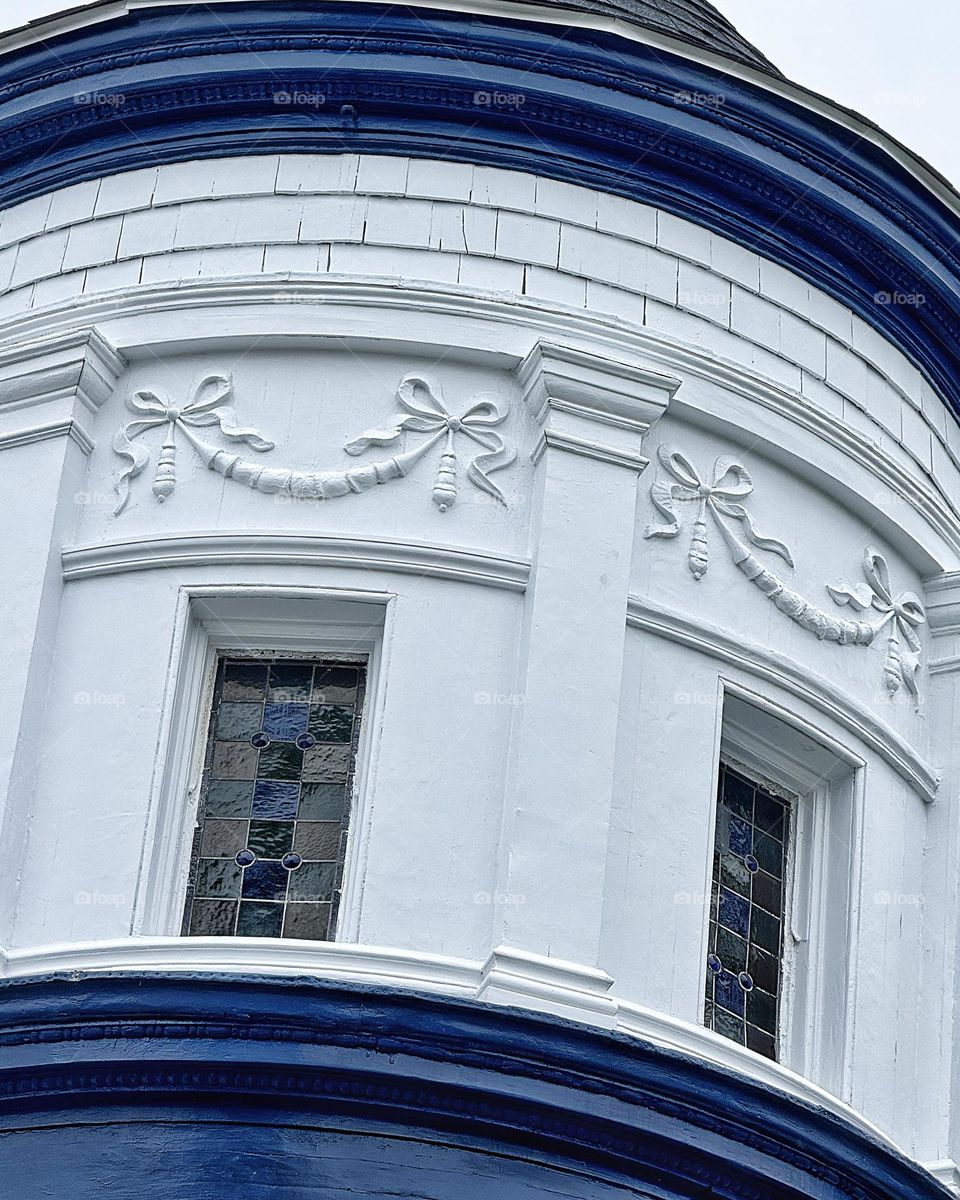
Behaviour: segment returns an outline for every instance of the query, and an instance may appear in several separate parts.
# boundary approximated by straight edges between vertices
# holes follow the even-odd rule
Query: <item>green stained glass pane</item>
[[[304,752],[294,744],[286,742],[274,742],[260,751],[257,773],[258,779],[296,782],[300,779],[303,768]]]
[[[283,937],[317,940],[327,940],[331,911],[331,905],[327,903],[292,902],[287,905],[283,933]]]
[[[258,858],[271,859],[280,859],[293,848],[294,826],[292,821],[254,821],[250,822],[248,847]]]
[[[217,817],[243,818],[250,815],[253,793],[253,781],[212,780],[208,786],[206,798],[206,818]]]
[[[292,848],[306,860],[336,860],[338,856],[341,831],[340,822],[309,822],[299,821],[297,825]]]
[[[262,702],[266,691],[268,667],[266,663],[234,662],[225,664],[222,688],[222,702],[236,701]]]
[[[210,818],[204,822],[200,851],[202,856],[211,858],[226,857],[233,858],[246,844],[248,822],[244,820],[233,820]]]
[[[354,713],[353,707],[340,705],[311,705],[308,732],[320,743],[349,743],[352,737]]]
[[[241,901],[236,931],[237,936],[260,937],[280,937],[282,930],[284,904],[279,902]]]
[[[315,781],[344,782],[348,773],[351,756],[351,748],[347,745],[317,745],[307,750],[304,755],[303,770],[303,780],[310,782]]]
[[[289,894],[290,901],[331,901],[336,875],[336,864],[325,862],[305,863],[290,875]]]
[[[304,783],[301,788],[298,816],[301,820],[314,821],[326,821],[330,820],[341,822],[346,810],[346,788],[340,783]]]
[[[251,780],[257,775],[257,762],[258,750],[247,742],[225,741],[217,741],[214,748],[214,753],[212,773],[215,779],[242,780]]]
[[[349,667],[325,667],[319,664],[315,670],[312,697],[312,703],[321,705],[342,704],[354,704],[357,698],[359,677],[358,669]]]
[[[206,859],[200,858],[196,879],[196,895],[204,897],[238,897],[240,892],[242,869],[233,859]]]
[[[232,703],[222,703],[218,711],[216,729],[218,738],[226,740],[248,740],[261,728],[262,706],[258,704]]]
[[[237,900],[195,899],[192,906],[189,934],[195,936],[228,936],[233,935],[236,921]]]

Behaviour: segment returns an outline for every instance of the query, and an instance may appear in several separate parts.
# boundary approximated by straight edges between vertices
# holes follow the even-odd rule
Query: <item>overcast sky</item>
[[[960,43],[960,0],[823,0],[713,0],[719,9],[790,78],[866,115],[910,147],[960,187],[960,135],[956,133],[957,48]],[[12,27],[77,3],[69,0],[0,0],[0,27]]]

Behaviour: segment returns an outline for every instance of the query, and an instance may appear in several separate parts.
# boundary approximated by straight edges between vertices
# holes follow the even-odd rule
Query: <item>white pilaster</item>
[[[504,849],[493,942],[591,966],[598,965],[605,868],[638,479],[648,462],[641,452],[642,436],[665,410],[679,382],[635,365],[541,343],[523,360],[518,377],[524,400],[534,415],[538,430],[531,454],[537,465],[530,530],[536,555],[525,607],[505,825]]]

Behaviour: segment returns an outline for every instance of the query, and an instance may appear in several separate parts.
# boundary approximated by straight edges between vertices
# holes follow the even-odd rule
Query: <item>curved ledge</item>
[[[626,1185],[676,1200],[699,1192],[781,1200],[815,1194],[823,1200],[930,1200],[945,1195],[932,1177],[862,1125],[676,1050],[545,1016],[457,998],[305,978],[228,973],[140,972],[74,973],[5,981],[0,987],[0,1033],[5,1067],[0,1083],[0,1129],[21,1135],[0,1140],[0,1165],[9,1177],[73,1184],[70,1194],[94,1197],[112,1169],[136,1166],[139,1196],[169,1195],[169,1177],[192,1179],[198,1161],[219,1171],[236,1154],[241,1168],[282,1144],[284,1165],[339,1194],[378,1195],[366,1174],[368,1158],[389,1146],[389,1169],[400,1194],[438,1196],[433,1180],[454,1155],[460,1173],[495,1173],[501,1193],[519,1189],[525,1166],[537,1168],[527,1196],[583,1195],[577,1176],[589,1178],[591,1197],[611,1197]],[[150,1172],[142,1163],[160,1150],[167,1169]],[[104,1167],[104,1122],[110,1121],[111,1165]],[[218,1198],[232,1193],[226,1179],[202,1194]],[[343,1136],[351,1143],[345,1156],[333,1150]],[[417,1154],[403,1153],[412,1138]]]
[[[199,314],[221,307],[263,306],[263,327],[257,331],[258,344],[294,337],[312,345],[345,340],[362,348],[373,342],[383,346],[384,314],[405,314],[413,320],[420,335],[405,334],[419,346],[425,341],[463,355],[461,321],[480,322],[497,331],[501,345],[493,351],[486,335],[483,349],[470,352],[498,357],[504,366],[519,364],[536,339],[567,343],[619,361],[627,355],[676,376],[694,376],[720,385],[847,458],[909,508],[950,553],[919,539],[915,531],[906,528],[924,575],[953,566],[960,553],[960,512],[942,491],[903,469],[880,445],[799,394],[712,352],[618,320],[536,300],[477,291],[454,285],[407,284],[398,288],[395,280],[370,280],[285,274],[190,280],[123,289],[0,322],[0,331],[7,331],[13,353],[25,360],[47,342],[85,334],[108,321],[124,355],[132,359],[170,347],[179,351],[204,343],[213,335],[209,329],[178,330],[175,342],[148,326],[150,338],[140,331],[143,322],[167,312]],[[841,486],[834,469],[811,458],[809,445],[802,455],[777,442],[779,454],[801,473],[815,472],[820,482]],[[890,514],[860,496],[870,507],[873,521],[881,527]],[[318,335],[310,302],[322,307],[324,335]],[[453,342],[445,317],[456,317],[461,342]],[[697,412],[685,403],[682,390],[671,402],[674,409]],[[117,323],[128,319],[137,325],[127,336]],[[849,487],[848,500],[858,495]]]
[[[68,548],[62,552],[63,579],[67,581],[134,571],[217,565],[297,565],[351,567],[366,570],[385,570],[501,588],[517,592],[525,591],[530,569],[528,561],[473,550],[434,544],[318,534],[229,531],[221,532],[170,534]]]
[[[618,33],[569,27],[562,36],[524,11],[504,16],[419,8],[415,12],[373,4],[252,2],[231,7],[228,36],[221,14],[204,8],[182,13],[147,5],[36,45],[13,46],[0,64],[0,85],[9,99],[0,107],[0,148],[7,168],[0,178],[0,204],[8,204],[86,179],[147,165],[216,156],[228,141],[235,153],[354,151],[436,157],[509,167],[596,187],[665,208],[756,250],[819,285],[895,342],[955,405],[960,394],[960,259],[952,248],[960,241],[960,218],[946,193],[918,182],[918,170],[826,110],[771,90],[763,76],[663,50]],[[477,99],[495,92],[524,98],[522,105],[500,106]],[[277,104],[277,94],[302,93],[316,104]],[[879,303],[881,291],[915,298],[908,304]],[[720,95],[721,105],[682,99]]]
[[[935,799],[940,781],[939,773],[891,727],[821,676],[798,669],[792,660],[761,645],[749,643],[710,624],[668,611],[639,596],[631,595],[628,599],[627,625],[698,650],[778,686],[832,718],[853,734],[881,758],[928,803]]]

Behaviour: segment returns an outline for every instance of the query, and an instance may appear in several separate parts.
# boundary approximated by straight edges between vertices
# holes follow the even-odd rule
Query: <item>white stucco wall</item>
[[[845,763],[851,832],[831,870],[843,885],[841,937],[819,969],[845,983],[841,1065],[824,1051],[830,989],[812,980],[795,1065],[926,1162],[951,1157],[949,1095],[956,898],[955,599],[960,539],[958,430],[945,405],[908,361],[857,317],[784,270],[670,215],[594,192],[489,168],[372,157],[268,156],[162,167],[73,187],[1,214],[0,433],[16,597],[5,640],[3,857],[14,866],[1,890],[3,939],[11,949],[177,933],[176,921],[145,901],[164,854],[158,804],[191,815],[186,787],[164,792],[167,764],[193,742],[172,720],[193,596],[254,597],[267,628],[307,596],[373,605],[382,657],[344,926],[354,942],[481,963],[498,944],[606,971],[619,998],[690,1023],[699,1020],[714,792],[725,696],[748,697]],[[239,419],[276,443],[264,466],[340,470],[396,453],[394,446],[347,458],[346,441],[396,418],[395,389],[410,371],[435,377],[452,414],[489,395],[509,414],[499,430],[519,456],[494,477],[508,504],[500,505],[465,478],[472,447],[460,442],[460,497],[444,514],[430,500],[439,449],[403,480],[331,501],[281,501],[214,474],[180,441],[175,493],[161,506],[150,490],[161,433],[145,436],[152,460],[115,516],[116,430],[132,417],[123,400],[142,389],[182,406],[203,376],[229,374]],[[810,603],[841,617],[825,585],[861,579],[866,546],[885,555],[893,588],[925,599],[919,705],[884,688],[882,637],[871,648],[824,643],[773,606],[736,567],[712,524],[709,572],[697,582],[686,566],[693,511],[678,539],[647,539],[660,446],[677,446],[709,483],[716,458],[734,457],[754,480],[747,506],[761,533],[787,543],[796,565],[757,555]]]

